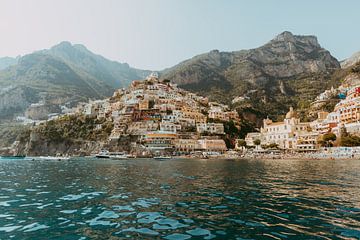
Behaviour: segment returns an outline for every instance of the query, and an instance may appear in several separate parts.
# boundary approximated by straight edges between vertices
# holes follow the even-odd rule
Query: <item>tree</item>
[[[340,135],[341,137],[345,137],[349,136],[349,135],[347,131],[345,126],[341,126],[340,129]]]
[[[341,137],[340,142],[340,144],[341,146],[350,147],[360,146],[360,137],[358,136],[350,135],[346,135],[348,136]]]
[[[267,147],[270,149],[277,149],[278,148],[278,144],[274,143],[270,143]]]
[[[245,140],[244,139],[240,139],[237,141],[237,145],[241,147],[243,151],[244,148],[246,148],[247,144]]]
[[[333,143],[336,139],[336,135],[334,133],[328,132],[330,133],[324,133],[326,134],[322,135],[321,140],[320,138],[319,143],[322,145],[320,146],[328,147],[332,147],[333,145]]]
[[[252,142],[256,145],[257,149],[258,147],[261,143],[261,140],[260,139],[256,139]]]
[[[239,129],[236,127],[235,123],[231,120],[227,122],[224,122],[224,132],[229,135],[229,136],[233,138],[233,137],[237,137],[239,133]]]

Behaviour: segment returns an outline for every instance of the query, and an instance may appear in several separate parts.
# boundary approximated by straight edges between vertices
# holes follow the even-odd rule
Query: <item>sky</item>
[[[64,41],[68,41],[85,45],[89,50],[110,59],[128,63],[132,66],[142,69],[159,70],[169,67],[194,56],[215,49],[222,51],[233,51],[261,46],[285,30],[298,35],[316,35],[322,47],[327,48],[339,61],[360,50],[360,33],[357,26],[360,21],[360,0],[303,0],[299,1],[291,0],[0,0],[0,57],[9,56],[13,57],[30,53],[36,50],[45,49]]]

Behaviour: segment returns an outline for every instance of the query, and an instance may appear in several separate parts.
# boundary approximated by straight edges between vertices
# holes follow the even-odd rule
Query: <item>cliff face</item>
[[[15,149],[15,155],[40,156],[46,156],[48,155],[55,156],[59,154],[64,155],[88,155],[99,152],[103,148],[116,152],[117,151],[129,151],[133,149],[129,146],[131,142],[136,142],[137,138],[130,136],[124,136],[116,141],[108,141],[110,133],[113,127],[112,122],[104,119],[100,120],[92,117],[88,117],[81,115],[73,115],[71,116],[65,116],[59,119],[48,121],[41,125],[23,131],[17,138],[19,142]]]
[[[91,141],[68,139],[62,139],[58,140],[50,139],[38,132],[31,132],[27,141],[21,141],[17,148],[16,147],[15,155],[40,156],[45,156],[49,155],[51,156],[55,156],[59,154],[64,155],[88,155],[93,152],[101,149],[103,143],[100,141]]]
[[[311,101],[321,92],[329,86],[332,72],[340,67],[339,62],[326,50],[322,48],[314,36],[296,36],[289,32],[283,32],[268,43],[258,48],[233,52],[220,52],[216,50],[195,57],[163,71],[161,77],[172,81],[184,88],[207,96],[214,100],[220,100],[228,104],[235,98],[241,96],[250,100],[241,104],[275,117],[286,112],[290,105],[297,107],[298,100]]]

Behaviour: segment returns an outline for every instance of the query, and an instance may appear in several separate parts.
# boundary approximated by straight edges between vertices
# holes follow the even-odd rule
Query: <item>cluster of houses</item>
[[[224,139],[224,122],[233,121],[238,127],[240,119],[238,113],[230,110],[228,106],[214,102],[209,102],[207,98],[188,92],[165,80],[159,80],[157,74],[153,73],[144,80],[133,81],[128,89],[118,89],[109,99],[92,101],[72,109],[65,109],[67,114],[76,114],[80,112],[85,115],[112,121],[114,126],[109,138],[109,142],[118,140],[125,136],[135,136],[136,144],[151,152],[174,152],[180,154],[192,153],[198,151],[212,153],[224,153],[227,149]],[[318,141],[321,135],[330,132],[340,136],[341,130],[345,128],[348,133],[358,135],[360,131],[360,85],[328,90],[318,96],[314,103],[320,103],[338,95],[341,100],[335,107],[333,112],[318,112],[318,118],[311,122],[302,122],[294,109],[290,108],[283,121],[279,122],[274,122],[268,118],[263,120],[263,125],[259,132],[248,133],[245,139],[247,147],[256,147],[261,150],[261,146],[275,145],[279,148],[305,152],[318,150],[319,146]],[[238,150],[243,147],[237,145]]]
[[[229,110],[228,106],[213,102],[209,102],[207,98],[189,92],[179,88],[168,81],[161,81],[156,74],[152,74],[144,80],[138,81],[133,81],[128,89],[118,89],[111,98],[103,100],[92,101],[85,105],[82,109],[83,114],[101,119],[105,118],[112,121],[114,125],[108,141],[116,141],[122,137],[130,135],[137,137],[137,142],[146,150],[152,152],[157,152],[170,151],[184,154],[197,151],[214,152],[223,152],[227,150],[226,144],[223,139],[224,133],[224,127],[223,122],[232,120],[237,124],[240,120],[237,112]]]
[[[317,150],[319,146],[318,141],[320,136],[326,133],[331,132],[335,134],[339,137],[341,133],[341,129],[345,128],[348,133],[356,135],[360,134],[360,85],[347,87],[343,98],[341,95],[340,101],[335,107],[333,112],[318,112],[318,118],[312,122],[301,122],[296,111],[291,107],[285,118],[282,122],[274,122],[269,119],[263,120],[263,126],[259,132],[250,133],[246,136],[245,140],[248,146],[255,146],[256,140],[260,141],[261,145],[265,145],[276,144],[279,148],[300,151],[313,151]],[[320,96],[318,101],[336,93],[333,88]]]

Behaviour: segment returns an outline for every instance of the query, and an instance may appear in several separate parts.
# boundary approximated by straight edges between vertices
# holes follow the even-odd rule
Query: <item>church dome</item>
[[[295,111],[294,111],[293,107],[290,107],[290,109],[288,113],[286,115],[286,119],[297,118],[298,118],[297,112]]]

